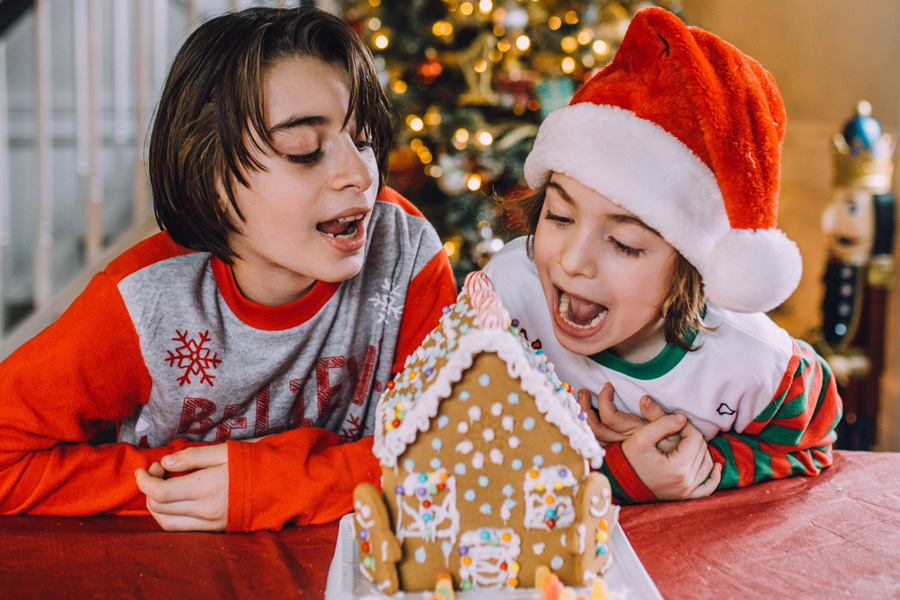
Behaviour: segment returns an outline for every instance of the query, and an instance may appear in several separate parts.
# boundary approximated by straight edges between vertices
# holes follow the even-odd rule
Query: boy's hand
[[[591,405],[591,392],[586,389],[578,390],[577,400],[582,409],[587,415],[587,423],[602,446],[626,439],[644,425],[645,421],[639,417],[619,410],[614,406],[613,399],[614,391],[611,383],[607,382],[598,394],[598,407],[595,411]]]
[[[161,464],[154,462],[148,470],[138,469],[135,473],[138,488],[147,496],[147,508],[162,528],[168,531],[222,531],[226,530],[228,511],[228,483],[227,446],[223,443],[218,445],[191,447],[164,457]],[[194,471],[185,475],[163,480],[166,471],[177,473]]]
[[[681,414],[666,415],[652,399],[646,397],[641,400],[642,413],[651,421],[621,443],[623,453],[642,481],[659,500],[678,500],[705,497],[714,492],[721,479],[722,465],[714,463],[702,434]],[[662,452],[658,446],[666,438],[678,434],[681,438],[676,447],[668,452]]]

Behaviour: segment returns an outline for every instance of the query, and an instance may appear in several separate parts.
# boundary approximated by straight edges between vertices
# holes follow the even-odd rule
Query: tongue
[[[602,307],[598,304],[582,299],[575,297],[570,297],[569,308],[569,316],[572,321],[580,324],[584,324],[588,323],[600,314]]]
[[[346,233],[350,226],[350,224],[336,219],[329,221],[317,224],[317,229],[322,232],[333,236],[342,235]]]

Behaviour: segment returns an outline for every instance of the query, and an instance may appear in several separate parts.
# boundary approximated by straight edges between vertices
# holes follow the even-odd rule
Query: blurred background
[[[395,137],[388,182],[415,203],[438,229],[459,280],[482,265],[510,238],[494,211],[491,197],[522,185],[522,167],[541,120],[552,110],[568,103],[579,84],[612,58],[635,10],[654,4],[719,35],[762,63],[776,78],[785,101],[788,119],[783,161],[779,225],[800,246],[805,271],[798,291],[770,315],[793,335],[813,342],[835,368],[847,408],[838,446],[863,450],[900,450],[900,305],[897,300],[896,239],[896,143],[900,112],[900,0],[656,0],[321,0],[312,3],[341,16],[368,44],[394,108]],[[106,262],[156,229],[144,163],[149,128],[169,62],[193,27],[223,12],[253,5],[296,6],[295,0],[0,0],[0,360],[58,316]]]

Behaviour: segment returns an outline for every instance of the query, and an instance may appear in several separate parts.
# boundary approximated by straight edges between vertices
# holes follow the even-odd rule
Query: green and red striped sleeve
[[[721,434],[709,442],[709,448],[714,460],[723,465],[722,479],[718,489],[747,486],[764,480],[785,478],[798,475],[815,475],[832,463],[832,445],[836,438],[835,428],[842,415],[842,404],[830,366],[805,342],[794,339],[792,356],[782,381],[773,399],[759,415],[741,432],[729,432]]]

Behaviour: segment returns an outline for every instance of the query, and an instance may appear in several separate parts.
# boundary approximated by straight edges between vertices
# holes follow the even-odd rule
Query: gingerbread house
[[[382,464],[382,492],[364,483],[354,493],[354,524],[360,550],[360,568],[364,576],[386,593],[434,589],[438,574],[449,572],[457,589],[508,588],[533,585],[536,567],[544,565],[568,585],[584,585],[607,568],[611,559],[607,540],[615,523],[616,509],[607,479],[595,470],[601,466],[604,452],[587,425],[569,387],[560,381],[541,350],[531,347],[499,301],[488,278],[481,272],[469,275],[455,305],[446,309],[439,325],[407,361],[405,369],[394,378],[377,406],[374,452]]]

